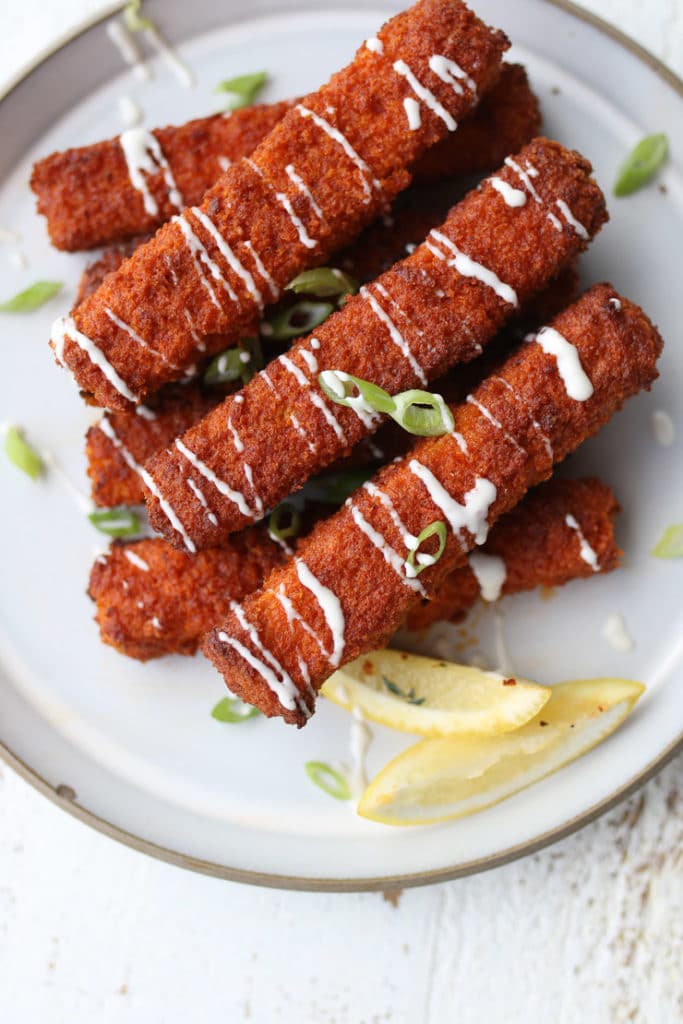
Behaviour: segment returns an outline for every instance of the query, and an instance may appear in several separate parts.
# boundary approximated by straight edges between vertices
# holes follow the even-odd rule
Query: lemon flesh
[[[552,695],[539,714],[516,732],[497,736],[429,739],[414,745],[390,761],[366,789],[358,806],[358,813],[369,819],[391,825],[427,824],[465,816],[492,805],[539,780],[582,755],[613,732],[627,716],[644,690],[641,683],[616,679],[596,679],[564,683],[552,688]]]
[[[397,730],[427,736],[473,735],[478,736],[495,735],[517,729],[536,715],[550,698],[551,689],[519,678],[513,679],[491,672],[394,650],[382,650],[361,657],[334,674],[323,686],[322,694],[348,710],[357,707],[364,717]]]

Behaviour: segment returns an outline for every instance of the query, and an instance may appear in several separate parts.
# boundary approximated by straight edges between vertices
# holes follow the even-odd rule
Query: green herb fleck
[[[352,795],[348,780],[339,772],[326,763],[317,761],[307,761],[304,766],[306,773],[313,783],[334,798],[340,800],[350,800]]]
[[[26,441],[20,428],[10,425],[7,429],[5,439],[5,451],[11,462],[35,481],[44,472],[44,463],[36,451]]]
[[[225,723],[238,723],[260,715],[259,709],[242,701],[241,699],[233,697],[226,697],[219,701],[214,707],[211,712],[211,716],[217,721]]]
[[[214,92],[226,94],[226,110],[236,110],[252,104],[268,80],[268,72],[263,71],[242,75],[220,82]]]
[[[418,706],[424,703],[426,697],[417,698],[415,695],[415,689],[412,687],[407,693],[401,690],[396,683],[382,675],[382,681],[389,692],[410,704]]]
[[[614,187],[614,194],[619,197],[626,196],[638,190],[646,184],[668,157],[668,137],[662,133],[650,135],[642,139],[634,148],[620,167]]]
[[[101,532],[113,537],[125,537],[140,533],[140,525],[138,515],[129,508],[120,507],[118,508],[96,510],[88,515],[89,521]]]
[[[333,297],[356,293],[359,287],[358,282],[348,274],[336,268],[326,267],[321,267],[310,270],[304,271],[291,281],[286,289],[299,294],[306,294],[321,298]]]
[[[0,303],[0,312],[8,312],[27,313],[38,309],[59,292],[62,286],[62,282],[46,281],[37,281],[32,285],[6,301]]]
[[[331,303],[308,301],[304,300],[276,314],[262,326],[262,335],[277,341],[288,340],[305,335],[319,326],[334,312],[334,307]]]
[[[683,557],[683,523],[678,523],[667,528],[658,542],[652,550],[651,554],[656,557],[662,559],[671,559]]]

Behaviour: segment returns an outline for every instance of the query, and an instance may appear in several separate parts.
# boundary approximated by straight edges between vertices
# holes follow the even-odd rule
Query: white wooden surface
[[[681,756],[628,802],[576,835],[538,855],[478,877],[401,894],[319,895],[256,890],[185,873],[116,845],[60,812],[7,769],[0,769],[0,1019],[16,1024],[93,1021],[173,1024],[187,1019],[325,1024],[537,1024],[673,1023],[683,1019],[683,762]],[[86,16],[109,6],[100,0],[23,0],[0,9],[0,81],[10,78],[29,58]],[[679,0],[591,0],[584,5],[616,23],[683,74],[683,2]]]

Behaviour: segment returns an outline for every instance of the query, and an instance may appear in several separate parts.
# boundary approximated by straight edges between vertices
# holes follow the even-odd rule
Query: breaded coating
[[[91,570],[88,593],[96,603],[96,618],[103,641],[125,654],[143,661],[171,653],[191,655],[196,651],[201,633],[227,613],[232,601],[241,599],[260,585],[265,577],[282,561],[283,551],[261,527],[243,532],[222,547],[193,557],[173,549],[160,539],[152,538],[127,543],[114,542],[106,555],[99,556]]]
[[[209,549],[195,557],[177,551],[158,538],[129,543],[113,542],[107,555],[97,557],[91,573],[89,593],[97,605],[96,617],[103,640],[125,655],[142,660],[173,653],[194,654],[201,637],[228,614],[231,601],[245,598],[251,582],[255,590],[273,569],[285,560],[285,551],[272,543],[264,529],[254,528],[229,540],[223,548]],[[502,559],[506,572],[501,594],[512,594],[544,585],[557,586],[577,578],[610,571],[617,567],[619,554],[614,541],[613,520],[618,506],[609,488],[596,479],[569,481],[551,481],[539,487],[496,524],[481,552]],[[413,607],[405,625],[412,630],[423,629],[438,620],[459,620],[480,595],[477,578],[467,565],[448,575],[432,600]],[[567,515],[574,515],[583,536],[596,556],[596,570],[583,558],[577,531],[566,524]],[[238,551],[244,552],[244,563],[235,557]]]
[[[507,39],[480,22],[460,0],[420,0],[414,7],[390,20],[379,33],[381,51],[362,46],[352,63],[286,114],[251,156],[231,166],[206,194],[200,206],[192,206],[166,224],[68,317],[57,320],[50,339],[58,361],[70,369],[80,388],[104,407],[124,410],[144,400],[164,383],[182,378],[199,354],[218,352],[227,338],[236,339],[253,330],[263,305],[302,270],[323,263],[330,254],[356,237],[410,182],[409,165],[456,126],[457,119],[475,107],[478,95],[497,75]],[[420,111],[420,125],[407,115],[403,99],[412,99]],[[177,190],[168,188],[178,202]]]
[[[614,522],[619,506],[610,487],[595,478],[577,480],[553,479],[535,489],[516,507],[495,524],[477,559],[471,555],[467,564],[455,570],[445,579],[431,599],[423,599],[410,610],[405,625],[410,630],[423,630],[438,621],[460,621],[482,594],[480,580],[486,581],[486,571],[500,574],[493,582],[499,593],[483,597],[487,600],[530,590],[540,586],[557,587],[575,579],[612,571],[617,568],[621,553],[614,538]]]
[[[340,370],[376,383],[392,394],[426,385],[455,365],[475,358],[513,315],[587,245],[606,219],[604,196],[590,176],[591,167],[581,156],[545,139],[536,139],[454,207],[443,225],[408,257],[350,299],[310,337],[301,340],[238,393],[227,400],[147,466],[154,486],[147,499],[151,522],[168,540],[192,550],[217,545],[231,532],[256,519],[374,430],[382,420],[326,400],[318,382],[319,371]],[[208,519],[204,505],[193,495],[188,479],[204,491],[217,523]]]
[[[510,356],[495,376],[488,377],[465,401],[452,407],[455,423],[454,433],[420,442],[404,458],[381,470],[369,486],[359,489],[337,514],[316,527],[294,558],[267,578],[262,589],[235,606],[222,625],[210,631],[202,648],[234,692],[266,713],[302,727],[313,710],[318,689],[336,668],[363,653],[383,646],[419,598],[437,593],[445,578],[459,566],[476,543],[484,543],[488,528],[518,504],[527,490],[550,476],[553,466],[604,425],[630,395],[650,386],[657,375],[656,364],[662,345],[660,335],[639,307],[621,296],[608,284],[597,285]],[[411,540],[434,522],[444,522],[447,537],[441,558],[413,579],[405,568]],[[422,553],[436,551],[434,538]]]
[[[142,193],[133,185],[119,138],[99,143],[52,154],[34,164],[31,185],[37,197],[37,211],[46,217],[51,241],[57,248],[71,251],[107,245],[154,231],[178,210],[172,206],[160,163],[154,162],[156,170],[145,177],[158,211],[154,215],[146,210]],[[475,110],[464,119],[458,130],[428,151],[413,168],[414,178],[425,180],[484,172],[498,165],[508,153],[516,151],[540,131],[540,109],[522,65],[503,64],[500,76]],[[265,105],[256,105],[225,114],[218,114],[178,127],[173,126],[152,131],[186,206],[196,205],[229,165],[250,154],[298,100]]]

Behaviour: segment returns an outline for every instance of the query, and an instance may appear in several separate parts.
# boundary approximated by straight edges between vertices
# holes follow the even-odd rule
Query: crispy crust
[[[187,485],[188,475],[199,485],[203,478],[176,447],[154,456],[148,467],[162,495],[170,502],[192,543],[200,548],[219,544],[225,536],[300,487],[306,479],[334,461],[372,430],[352,410],[327,403],[321,407],[313,402],[322,400],[316,375],[319,371],[340,369],[379,384],[391,393],[425,385],[418,374],[421,369],[427,381],[439,378],[448,368],[476,357],[516,311],[514,304],[477,278],[461,274],[442,254],[449,241],[514,289],[521,307],[582,250],[607,219],[603,194],[590,177],[591,167],[581,156],[545,139],[536,139],[515,156],[518,162],[535,166],[537,203],[530,197],[523,207],[510,207],[487,180],[454,208],[439,230],[448,241],[433,245],[431,235],[413,254],[380,277],[366,292],[361,292],[316,330],[315,373],[311,372],[311,339],[303,339],[242,390],[237,400],[229,398],[183,437],[182,444],[234,491],[245,492],[247,511],[211,485],[211,502],[218,524],[212,525]],[[154,527],[173,543],[183,543],[155,496],[148,496],[149,515]],[[558,230],[547,217],[561,198],[585,228],[585,239],[565,222]],[[245,450],[237,452],[226,427],[230,420],[239,432]],[[506,165],[497,174],[513,187],[521,184],[514,171]],[[387,327],[387,315],[406,336],[397,340]],[[253,480],[245,487],[245,463],[252,467]],[[411,349],[408,359],[400,342]],[[329,423],[333,414],[339,426]]]
[[[469,85],[459,93],[428,67],[431,54],[442,54],[460,64],[482,91],[498,73],[501,55],[508,43],[503,34],[489,30],[458,0],[420,0],[413,8],[389,21],[379,33],[385,51],[379,55],[362,46],[352,63],[285,116],[248,159],[231,166],[205,195],[199,214],[188,209],[182,219],[166,224],[72,313],[75,327],[114,369],[124,386],[90,359],[87,343],[77,344],[71,325],[64,338],[58,328],[51,342],[61,361],[70,369],[80,388],[106,408],[125,409],[168,382],[180,378],[197,357],[198,348],[205,344],[208,355],[224,346],[223,334],[235,339],[252,329],[269,288],[282,288],[299,272],[322,261],[359,234],[411,181],[407,168],[427,149],[446,135],[448,118],[459,118],[475,106],[476,97]],[[397,58],[407,62],[414,73],[433,93],[449,114],[440,118],[423,104],[421,127],[408,130],[403,102],[410,87],[393,66]],[[201,271],[195,242],[189,244],[184,231],[191,230],[213,260]],[[244,270],[229,269],[228,246]],[[269,277],[257,269],[260,258]]]
[[[112,543],[106,556],[100,556],[91,569],[88,593],[96,604],[96,618],[103,641],[131,657],[144,661],[166,654],[192,654],[196,651],[201,633],[227,613],[232,601],[241,599],[260,585],[265,577],[282,561],[283,550],[270,539],[263,528],[244,531],[221,548],[191,557],[154,538],[127,543]]]
[[[540,586],[557,587],[575,579],[612,571],[617,568],[621,553],[614,538],[614,522],[619,506],[610,487],[595,478],[580,480],[551,480],[532,491],[520,504],[496,523],[481,551],[502,559],[505,567],[505,578],[500,594],[504,596],[530,590]],[[411,630],[423,630],[438,621],[460,621],[480,596],[479,582],[467,563],[449,575],[438,588],[433,599],[423,599],[410,610],[405,624]],[[566,523],[567,514],[573,516],[596,557],[596,569],[581,556],[581,547],[577,532]]]
[[[146,213],[140,193],[132,186],[118,138],[53,154],[35,163],[30,184],[37,197],[37,211],[45,216],[52,244],[68,252],[111,244],[154,231],[177,211],[169,204],[168,191],[160,173],[149,176],[149,188],[159,208],[157,217]],[[538,133],[540,126],[539,103],[531,90],[525,70],[519,65],[504,64],[497,82],[490,88],[474,112],[464,119],[457,132],[438,143],[419,160],[412,170],[417,181],[484,172],[500,163],[507,154],[518,149]],[[265,105],[257,105],[233,112],[230,116],[219,114],[176,127],[153,130],[187,205],[196,205],[223,172],[222,160],[228,159],[232,163],[251,154],[297,100]]]
[[[594,286],[552,323],[555,329],[574,346],[594,391],[586,401],[570,399],[554,358],[537,343],[522,344],[494,376],[486,379],[472,396],[489,411],[490,419],[472,401],[453,406],[456,432],[463,444],[450,435],[420,442],[407,457],[379,472],[374,483],[390,499],[408,531],[417,536],[426,525],[446,517],[412,468],[418,463],[433,474],[450,497],[462,505],[478,484],[488,480],[496,489],[484,507],[488,527],[517,505],[527,490],[548,477],[553,467],[602,426],[629,396],[652,385],[662,344],[661,337],[640,309],[605,284]],[[401,533],[383,505],[364,488],[332,518],[319,525],[299,550],[298,559],[273,572],[259,592],[251,595],[206,636],[202,648],[236,694],[270,714],[302,727],[314,707],[316,692],[331,672],[329,628],[320,603],[298,577],[301,560],[319,584],[330,589],[339,601],[344,619],[344,645],[339,664],[384,645],[417,600],[402,574],[390,567],[379,548],[355,523],[359,512],[396,552],[406,552]],[[460,565],[476,539],[463,528],[456,535],[451,529],[442,558],[419,577],[428,593],[435,593],[447,575]],[[289,622],[275,593],[284,592],[307,624],[321,637],[322,649],[297,620]],[[264,674],[258,664],[268,651],[271,669]],[[306,682],[300,664],[306,664]]]

